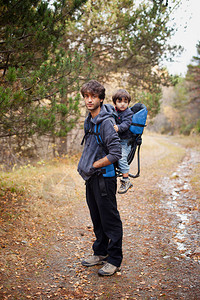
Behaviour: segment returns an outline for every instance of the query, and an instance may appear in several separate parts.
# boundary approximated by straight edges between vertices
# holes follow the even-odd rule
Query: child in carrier
[[[118,167],[123,176],[121,180],[121,185],[118,191],[118,193],[122,194],[127,192],[129,188],[133,186],[129,178],[129,166],[127,161],[127,157],[131,149],[131,145],[128,144],[132,134],[129,129],[130,126],[132,122],[132,117],[133,113],[132,111],[128,106],[131,100],[131,97],[129,93],[124,89],[119,89],[112,97],[113,102],[115,106],[115,108],[118,114],[118,118],[117,125],[113,125],[117,133],[118,132],[121,141],[122,151],[122,157],[118,162]]]

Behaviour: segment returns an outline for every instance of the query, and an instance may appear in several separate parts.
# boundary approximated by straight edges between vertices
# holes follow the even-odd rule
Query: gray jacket
[[[90,112],[85,121],[84,126],[85,132],[88,128],[89,130],[94,131],[95,124],[101,123],[100,128],[100,135],[104,145],[107,150],[107,154],[103,148],[98,144],[96,138],[94,134],[87,134],[85,137],[85,143],[83,152],[78,165],[78,171],[84,180],[88,180],[91,176],[101,171],[101,170],[93,167],[93,163],[98,160],[106,156],[111,163],[114,163],[121,158],[121,149],[120,140],[118,135],[114,128],[115,121],[113,117],[113,107],[110,105],[103,105],[99,114],[93,119],[91,117]]]

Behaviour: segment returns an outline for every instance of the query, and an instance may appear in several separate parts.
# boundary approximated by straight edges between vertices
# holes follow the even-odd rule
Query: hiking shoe
[[[122,194],[127,192],[129,188],[130,189],[132,186],[133,188],[133,184],[131,183],[129,178],[127,179],[121,179],[120,182],[121,180],[121,185],[118,191],[119,194]]]
[[[117,267],[109,263],[106,263],[98,272],[99,275],[104,276],[110,276],[114,274],[116,272],[120,271],[120,268]]]
[[[84,266],[91,267],[89,266],[99,265],[104,263],[107,257],[108,256],[104,256],[92,255],[94,256],[90,256],[86,259],[82,261],[81,262],[82,265]]]

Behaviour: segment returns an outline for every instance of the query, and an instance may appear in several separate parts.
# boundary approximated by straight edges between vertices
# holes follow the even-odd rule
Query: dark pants
[[[87,202],[90,212],[91,217],[93,224],[96,240],[93,245],[94,255],[100,255],[104,256],[108,254],[108,262],[118,267],[121,265],[122,257],[122,224],[119,213],[117,209],[116,194],[117,182],[116,177],[106,178],[101,175],[97,176],[92,176],[86,183],[86,196]]]

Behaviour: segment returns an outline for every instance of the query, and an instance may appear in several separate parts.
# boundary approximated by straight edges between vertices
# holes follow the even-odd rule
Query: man
[[[106,276],[112,275],[119,270],[122,260],[122,224],[119,213],[117,209],[116,196],[117,181],[114,169],[114,163],[121,158],[121,149],[120,140],[117,133],[114,128],[114,120],[112,116],[112,108],[107,105],[102,105],[105,98],[105,89],[97,80],[92,80],[82,86],[81,93],[85,100],[85,104],[89,112],[84,124],[85,134],[85,146],[80,160],[78,166],[78,172],[86,182],[86,198],[93,224],[93,227],[96,239],[93,245],[93,255],[83,260],[81,264],[88,267],[96,265],[105,264],[98,272],[99,275]]]

